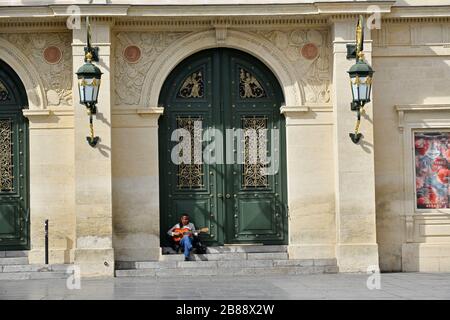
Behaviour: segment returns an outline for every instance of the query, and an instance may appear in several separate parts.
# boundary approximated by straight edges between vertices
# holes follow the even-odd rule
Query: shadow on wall
[[[73,244],[74,244],[73,240],[69,239],[71,238],[66,237],[66,249],[64,253],[64,263],[71,263],[70,253],[74,248]]]
[[[376,212],[377,222],[377,240],[379,247],[380,267],[382,271],[392,272],[405,271],[422,271],[424,266],[432,267],[433,263],[442,263],[444,250],[430,249],[449,244],[450,233],[434,237],[428,236],[422,237],[416,233],[426,226],[420,227],[415,219],[413,243],[407,243],[407,229],[405,215],[412,214],[405,209],[416,204],[405,203],[405,174],[415,175],[413,171],[405,173],[404,166],[411,165],[414,169],[414,163],[405,165],[403,157],[403,136],[411,132],[400,133],[398,115],[395,109],[395,105],[447,104],[450,93],[450,66],[446,61],[448,57],[440,56],[432,49],[424,45],[420,47],[420,53],[415,56],[389,56],[389,44],[385,47],[379,47],[375,44],[372,66],[376,72],[374,79],[373,104],[375,159]],[[427,119],[422,119],[416,124],[427,128]],[[441,215],[439,219],[449,220],[449,215]],[[430,250],[421,248],[419,244],[429,246]],[[412,47],[404,46],[403,50],[413,50]],[[411,196],[409,201],[415,201],[415,196]],[[440,117],[449,115],[442,113]],[[435,212],[438,217],[441,212]],[[399,77],[403,80],[398,81]]]

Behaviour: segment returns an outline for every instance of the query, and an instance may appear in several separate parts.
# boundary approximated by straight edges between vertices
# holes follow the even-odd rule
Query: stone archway
[[[0,38],[0,57],[5,62],[17,73],[25,88],[28,99],[28,108],[31,110],[36,110],[46,109],[47,105],[47,100],[43,89],[44,87],[37,71],[33,65],[21,51],[5,39]]]
[[[181,214],[188,213],[197,226],[209,228],[208,235],[202,238],[209,245],[238,244],[287,244],[287,205],[285,159],[285,121],[279,110],[284,100],[281,87],[271,70],[254,56],[235,49],[225,48],[215,48],[198,52],[180,63],[166,80],[159,101],[164,107],[164,113],[159,122],[160,168],[160,183],[161,241],[164,246],[166,231],[176,223]],[[190,132],[192,149],[197,141],[203,155],[196,161],[190,158],[188,163],[177,163],[172,156],[178,142],[174,142],[174,132],[178,127]],[[202,141],[215,150],[215,157],[209,157],[209,150],[201,147]],[[257,135],[252,142],[245,137],[251,130]],[[256,159],[251,160],[253,151],[261,154]],[[263,161],[261,153],[270,157]],[[237,132],[245,132],[243,137]]]
[[[299,107],[305,105],[305,99],[296,75],[295,70],[291,63],[284,53],[268,40],[251,34],[233,30],[227,30],[227,35],[225,39],[218,44],[215,30],[210,30],[187,35],[161,53],[152,65],[144,81],[143,89],[141,94],[140,105],[145,108],[156,108],[158,105],[158,97],[165,80],[173,69],[182,61],[186,58],[199,51],[212,48],[221,47],[234,48],[248,53],[254,56],[265,64],[274,74],[281,86],[285,99],[285,106],[290,107]]]

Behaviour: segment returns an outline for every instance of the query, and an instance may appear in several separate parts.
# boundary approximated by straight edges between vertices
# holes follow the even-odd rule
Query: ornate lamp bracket
[[[89,20],[89,16],[86,16],[86,23],[87,41],[87,45],[88,46],[84,47],[85,57],[84,62],[86,62],[90,59],[87,59],[89,52],[91,55],[90,61],[99,62],[99,56],[98,51],[99,53],[99,47],[93,47],[92,44],[92,40],[91,29]]]
[[[372,79],[374,72],[371,66],[364,61],[363,47],[364,45],[364,17],[360,14],[356,30],[356,44],[351,44],[347,45],[347,59],[356,59],[356,63],[352,66],[348,72],[350,76],[350,81],[353,98],[351,104],[351,111],[357,111],[357,119],[354,133],[350,133],[349,135],[353,143],[357,144],[363,136],[359,131],[361,119],[361,115],[364,115],[364,107],[370,100],[372,83]]]
[[[364,49],[364,17],[360,14],[358,21],[358,23],[356,29],[356,44],[348,44],[346,45],[347,49],[347,57],[346,55],[347,60],[354,60],[358,61]]]

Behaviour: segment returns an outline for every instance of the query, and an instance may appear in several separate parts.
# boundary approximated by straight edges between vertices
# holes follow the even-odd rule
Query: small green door
[[[208,227],[210,232],[203,235],[204,241],[211,245],[242,243],[286,244],[287,240],[287,222],[285,156],[285,132],[284,119],[280,114],[280,108],[283,98],[281,89],[275,77],[266,66],[252,56],[236,50],[221,48],[202,51],[183,61],[171,74],[166,81],[160,96],[160,104],[166,109],[159,122],[160,170],[161,236],[162,245],[167,244],[166,232],[178,219],[181,214],[188,213],[197,227]]]
[[[29,230],[28,189],[28,127],[27,120],[22,113],[22,108],[27,105],[25,90],[19,78],[11,68],[0,60],[0,250],[20,250],[29,249]]]

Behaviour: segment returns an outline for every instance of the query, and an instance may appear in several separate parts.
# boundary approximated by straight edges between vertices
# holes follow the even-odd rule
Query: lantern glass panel
[[[367,78],[368,77],[360,77],[359,92],[359,97],[360,101],[367,101],[368,87],[366,82]]]
[[[352,79],[351,84],[353,98],[353,102],[354,100],[355,102],[359,100],[359,95],[358,86],[354,81],[354,79]]]
[[[371,77],[369,78],[368,89],[367,100],[370,101],[371,93],[372,83],[372,79]]]
[[[99,79],[93,78],[82,78],[79,83],[80,97],[80,101],[82,104],[91,103],[96,103],[97,101],[99,91],[100,81]]]

